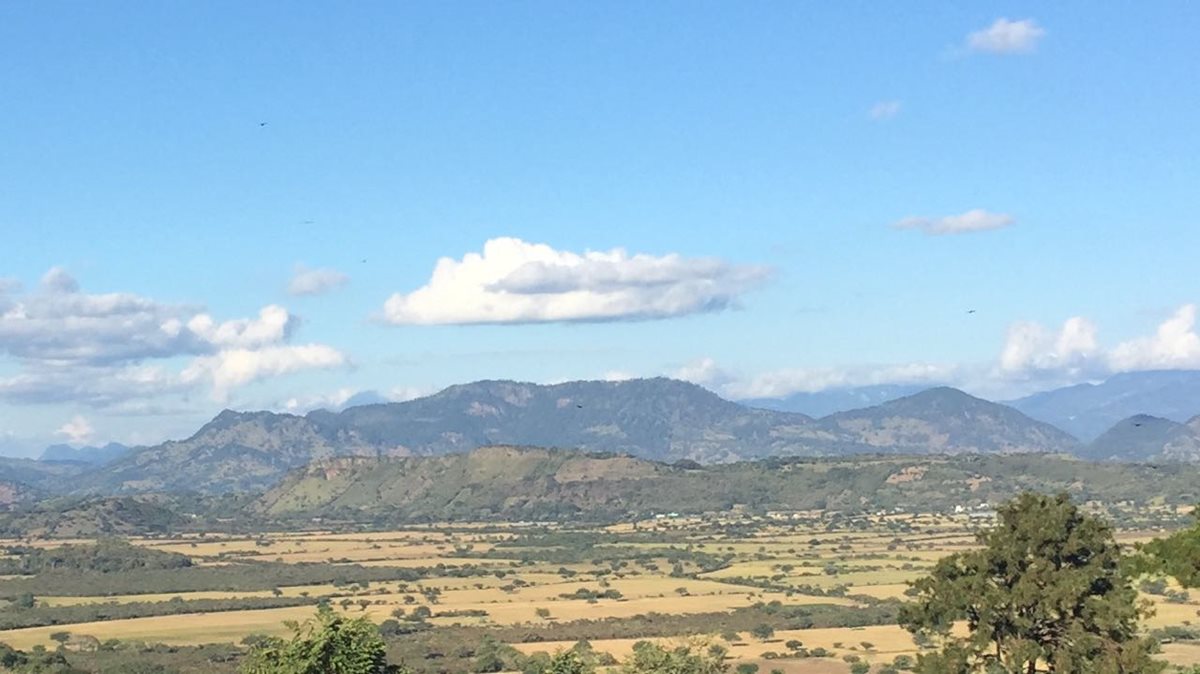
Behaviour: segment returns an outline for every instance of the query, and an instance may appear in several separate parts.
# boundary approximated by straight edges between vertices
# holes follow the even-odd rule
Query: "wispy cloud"
[[[1038,44],[1047,32],[1032,19],[1012,21],[1006,18],[999,18],[988,27],[971,33],[967,36],[966,46],[969,51],[997,54],[1022,54],[1034,52]]]
[[[331,268],[309,268],[299,263],[295,268],[288,285],[288,293],[294,296],[310,296],[324,294],[342,287],[349,283],[349,278],[346,274]]]
[[[989,212],[982,209],[973,209],[961,214],[941,217],[910,216],[894,223],[893,227],[900,229],[917,229],[929,235],[943,235],[958,234],[991,230],[1007,227],[1015,223],[1015,218],[1007,214]]]
[[[56,435],[64,437],[72,444],[85,444],[91,441],[95,435],[95,430],[89,421],[81,415],[76,415],[55,431]]]
[[[902,102],[898,100],[879,101],[873,105],[868,112],[870,119],[877,121],[884,121],[895,117],[902,110]]]

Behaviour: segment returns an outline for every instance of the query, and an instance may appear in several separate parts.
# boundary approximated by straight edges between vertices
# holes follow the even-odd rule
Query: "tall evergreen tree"
[[[953,555],[938,562],[931,574],[915,583],[916,599],[902,608],[900,622],[908,631],[940,641],[941,652],[920,656],[917,670],[929,674],[1030,674],[1049,671],[1058,674],[1143,674],[1161,671],[1162,665],[1149,658],[1154,644],[1137,633],[1142,610],[1129,578],[1122,573],[1122,555],[1109,526],[1099,518],[1082,513],[1066,495],[1053,496],[1025,493],[1000,509],[997,527],[978,536],[982,549]]]

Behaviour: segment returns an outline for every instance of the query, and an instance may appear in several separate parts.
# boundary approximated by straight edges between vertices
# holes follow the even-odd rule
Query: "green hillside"
[[[622,456],[583,455],[567,451],[493,446],[449,457],[331,460],[294,473],[257,501],[254,511],[268,517],[322,517],[388,521],[494,518],[529,519],[574,515],[608,519],[665,512],[696,513],[727,510],[739,506],[760,510],[803,510],[820,508],[855,511],[900,507],[918,510],[952,509],[955,505],[998,502],[1028,488],[1043,492],[1069,491],[1079,501],[1147,503],[1154,498],[1185,505],[1200,498],[1200,467],[1180,465],[1095,464],[1059,456],[1033,455],[881,456],[775,459],[710,466],[661,464]]]

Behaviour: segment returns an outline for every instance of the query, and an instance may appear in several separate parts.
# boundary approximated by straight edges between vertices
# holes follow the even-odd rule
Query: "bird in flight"
[[[263,127],[267,126],[268,122],[264,121],[259,123],[259,127]]]
[[[976,312],[976,310],[974,309],[970,309],[965,313],[970,314],[975,314]]]

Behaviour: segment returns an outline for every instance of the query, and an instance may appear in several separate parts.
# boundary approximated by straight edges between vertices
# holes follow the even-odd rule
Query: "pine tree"
[[[1033,674],[1040,671],[1061,674],[1147,674],[1161,671],[1162,665],[1150,659],[1152,642],[1137,635],[1142,610],[1129,578],[1122,571],[1122,555],[1108,524],[1079,510],[1065,494],[1056,497],[1027,493],[1000,508],[998,526],[979,535],[980,550],[953,555],[938,562],[930,576],[915,582],[916,600],[902,607],[900,624],[915,634],[940,640],[942,650],[919,657],[917,671],[929,674]],[[955,623],[965,623],[966,637],[955,634]]]

